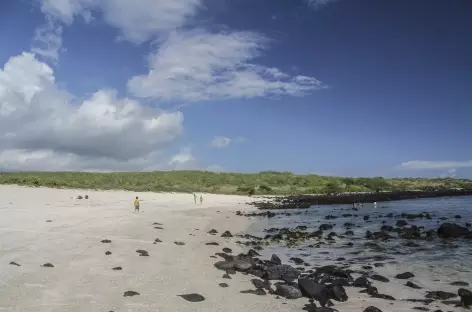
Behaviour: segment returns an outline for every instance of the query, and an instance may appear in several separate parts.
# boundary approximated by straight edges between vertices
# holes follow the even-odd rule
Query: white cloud
[[[198,166],[196,158],[192,155],[192,151],[190,147],[185,147],[180,150],[180,152],[174,155],[169,159],[168,163],[169,167],[174,169],[177,170],[185,170],[198,169]]]
[[[72,23],[75,17],[79,15],[83,16],[86,22],[91,16],[91,11],[99,11],[107,23],[119,30],[123,38],[136,43],[141,43],[150,39],[157,35],[180,27],[185,24],[189,17],[195,14],[200,4],[200,0],[90,0],[39,0],[41,3],[41,8],[42,12],[68,24]]]
[[[322,83],[313,77],[299,76],[292,77],[275,68],[269,68],[249,62],[257,57],[265,46],[267,39],[255,33],[247,32],[220,33],[214,34],[202,31],[192,32],[175,32],[170,35],[167,40],[162,42],[157,51],[149,57],[149,74],[134,77],[128,81],[128,90],[138,97],[151,98],[162,100],[177,100],[191,102],[216,99],[249,98],[276,95],[299,95],[325,87]]]
[[[79,100],[66,91],[60,90],[55,84],[54,72],[48,65],[39,61],[30,53],[24,53],[10,58],[0,72],[0,167],[4,170],[144,170],[162,168],[166,166],[164,150],[179,138],[182,132],[183,113],[177,112],[167,112],[143,106],[137,101],[125,98],[118,99],[114,90],[100,90],[85,100]]]
[[[321,8],[321,7],[334,2],[338,0],[305,0],[306,3],[311,7],[315,9],[317,9]]]
[[[411,169],[452,169],[461,168],[472,167],[472,160],[466,161],[426,161],[415,160],[406,162],[400,164],[400,168]]]
[[[62,45],[62,27],[55,22],[52,18],[46,17],[46,24],[41,26],[36,29],[31,50],[33,53],[53,62],[53,63],[57,63],[59,56],[59,51]]]
[[[229,138],[222,136],[215,136],[212,141],[211,144],[212,147],[217,148],[224,148],[229,146],[232,140]]]

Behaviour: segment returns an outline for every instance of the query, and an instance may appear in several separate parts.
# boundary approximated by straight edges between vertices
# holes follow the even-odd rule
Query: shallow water
[[[352,210],[352,205],[321,206],[300,210],[286,210],[291,216],[279,215],[272,218],[260,217],[256,218],[247,233],[263,238],[267,234],[263,229],[284,227],[293,228],[299,225],[306,225],[309,231],[317,230],[322,223],[334,225],[333,231],[340,235],[344,233],[347,229],[342,225],[347,222],[356,224],[351,229],[354,233],[354,237],[336,238],[336,243],[323,245],[319,248],[308,247],[318,240],[309,240],[296,247],[289,248],[282,244],[278,244],[265,247],[261,254],[265,258],[270,257],[272,253],[276,254],[284,261],[288,261],[290,257],[300,257],[313,266],[318,266],[330,264],[348,264],[354,267],[381,262],[386,265],[382,268],[375,268],[375,271],[393,275],[400,271],[413,271],[417,276],[416,282],[433,289],[432,283],[447,284],[452,281],[462,280],[468,282],[472,285],[472,240],[462,240],[444,241],[439,239],[429,242],[422,240],[411,240],[421,247],[408,247],[403,245],[409,240],[393,238],[387,242],[377,242],[383,250],[373,250],[363,244],[368,240],[364,239],[366,230],[378,231],[382,225],[382,221],[386,221],[386,225],[394,226],[398,220],[406,220],[409,225],[424,226],[426,230],[431,229],[437,229],[442,222],[451,222],[465,226],[465,223],[472,223],[472,196],[409,200],[380,203],[376,207],[372,204],[366,204],[357,211]],[[426,213],[427,211],[433,219],[420,218],[409,220],[398,216],[404,213]],[[374,260],[370,257],[383,255],[391,258],[384,261]],[[339,217],[331,221],[324,218],[329,215]],[[353,242],[353,246],[348,248],[344,247],[347,242]],[[367,214],[370,218],[370,223],[362,220]],[[356,217],[342,217],[342,214],[352,214]],[[395,217],[389,218],[384,216],[392,212]],[[460,220],[454,217],[460,215]],[[442,221],[438,218],[448,218]],[[347,258],[339,261],[338,258]],[[324,236],[332,230],[326,232]]]

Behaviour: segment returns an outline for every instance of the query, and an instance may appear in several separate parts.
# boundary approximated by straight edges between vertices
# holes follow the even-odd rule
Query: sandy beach
[[[42,311],[46,312],[61,311],[211,311],[301,311],[309,299],[303,298],[295,300],[239,293],[244,290],[255,289],[250,281],[254,276],[239,273],[231,275],[232,279],[222,279],[224,272],[215,268],[214,263],[223,259],[214,255],[225,247],[230,247],[235,255],[244,250],[236,242],[237,238],[224,238],[220,235],[227,229],[234,234],[245,232],[253,220],[249,218],[233,216],[235,211],[250,212],[255,209],[244,204],[254,199],[242,196],[203,194],[203,204],[194,205],[192,194],[164,193],[141,193],[121,191],[102,191],[66,190],[12,186],[0,186],[1,209],[0,228],[0,311]],[[362,311],[372,304],[384,311],[409,311],[420,304],[369,298],[364,294],[359,294],[358,289],[346,288],[350,299],[346,302],[337,302],[335,308],[341,311]],[[419,292],[409,290],[408,297],[401,284],[387,284],[378,288],[397,298],[412,297],[424,298]],[[193,293],[203,295],[206,300],[199,302],[188,302],[178,295]],[[133,213],[133,200],[136,195],[142,200],[140,213]],[[132,297],[123,296],[126,291],[134,291],[140,294]],[[146,250],[150,256],[140,256],[136,250]],[[452,310],[439,303],[429,306]],[[207,233],[214,228],[219,232],[216,236]],[[80,195],[88,195],[88,199],[76,199]],[[222,288],[219,283],[227,283],[230,287]],[[220,245],[206,245],[215,241]],[[55,267],[44,267],[48,262]],[[175,242],[185,243],[178,246]],[[119,267],[123,270],[112,270]]]
[[[14,186],[0,186],[1,209],[0,228],[0,311],[159,311],[267,311],[278,309],[282,302],[257,296],[239,294],[239,291],[250,288],[249,278],[240,274],[234,275],[232,280],[221,279],[223,273],[212,266],[216,260],[209,257],[225,247],[232,248],[235,254],[240,247],[231,240],[206,234],[215,227],[221,234],[225,229],[237,233],[245,230],[249,221],[245,218],[229,218],[234,212],[245,208],[246,197],[203,194],[204,200],[203,205],[194,205],[192,194],[143,193],[110,191],[63,190]],[[207,298],[204,302],[190,303],[177,295],[197,293]],[[140,214],[134,214],[132,204],[135,196],[142,198]],[[148,251],[150,257],[141,257],[135,252],[140,249]],[[125,291],[137,291],[139,296],[123,297]],[[229,283],[229,288],[220,288],[220,282]],[[76,196],[86,194],[90,198],[79,200]],[[213,241],[220,242],[219,246],[204,245]],[[155,229],[154,222],[162,223],[162,229]],[[46,263],[54,264],[53,268],[41,267]],[[123,267],[120,272],[111,269],[118,266]],[[186,245],[175,245],[175,241],[184,242]],[[153,244],[157,237],[162,243]],[[106,238],[112,243],[102,243]],[[22,266],[10,265],[12,261]],[[104,255],[109,250],[112,255]]]

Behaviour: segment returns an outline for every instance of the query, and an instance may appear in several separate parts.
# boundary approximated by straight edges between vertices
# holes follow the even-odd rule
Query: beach
[[[214,259],[209,257],[225,247],[232,248],[235,253],[241,248],[231,240],[207,234],[212,228],[220,231],[229,230],[235,233],[245,230],[249,221],[242,218],[230,218],[235,210],[243,210],[246,197],[203,194],[203,204],[194,205],[192,194],[142,193],[119,191],[62,190],[43,188],[31,188],[9,185],[0,187],[1,208],[0,229],[0,311],[191,311],[242,311],[246,310],[267,311],[278,309],[281,302],[260,297],[238,294],[239,290],[247,289],[250,285],[244,285],[245,276],[235,274],[230,281],[221,279],[222,273],[213,267]],[[177,295],[197,293],[205,297],[205,302],[190,303]],[[136,195],[142,200],[140,213],[133,213],[133,201]],[[141,295],[124,297],[125,291],[135,291]],[[140,256],[135,250],[147,250],[149,257]],[[220,282],[227,282],[231,287],[226,289],[219,286]],[[209,242],[219,242],[219,246],[205,244]],[[76,199],[80,196],[88,195],[89,199]],[[55,267],[41,267],[46,263],[50,263]],[[154,244],[156,237],[163,242]],[[177,245],[173,242],[182,242],[186,245]],[[123,270],[111,270],[120,266]],[[101,240],[112,240],[102,244]],[[15,261],[19,266],[9,264]],[[113,254],[106,255],[107,250]]]
[[[287,299],[281,296],[246,294],[240,291],[255,289],[251,281],[255,276],[238,272],[227,279],[222,277],[225,272],[214,267],[214,263],[221,261],[222,248],[231,248],[233,256],[250,249],[238,243],[237,234],[244,234],[258,218],[237,216],[235,212],[252,213],[257,211],[246,203],[255,199],[243,196],[203,194],[203,205],[193,203],[193,194],[86,190],[34,188],[3,184],[0,188],[1,205],[0,232],[0,311],[69,311],[276,311],[301,311],[309,298]],[[424,290],[405,289],[401,280],[391,283],[375,283],[379,291],[395,297],[397,301],[372,298],[365,294],[359,294],[359,288],[345,287],[349,298],[346,302],[335,302],[334,308],[340,311],[362,311],[372,305],[384,311],[408,311],[423,304],[400,300],[406,298],[424,298]],[[431,310],[458,311],[466,310],[435,302],[429,305]],[[198,294],[204,297],[204,301],[192,302],[179,295]],[[136,195],[141,199],[141,212],[133,213],[133,202]],[[397,272],[386,266],[376,271],[389,277]],[[228,229],[235,237],[225,238],[220,235]],[[441,290],[457,291],[457,287],[445,285]],[[215,236],[207,233],[214,229],[218,232]],[[133,296],[125,296],[125,292],[135,292]],[[311,263],[318,267],[328,263]],[[469,272],[462,275],[470,279]]]

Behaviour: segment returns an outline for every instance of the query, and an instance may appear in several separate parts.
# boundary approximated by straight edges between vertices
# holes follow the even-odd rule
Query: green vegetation
[[[166,172],[138,172],[94,173],[72,172],[28,172],[0,173],[0,184],[14,184],[41,187],[91,189],[120,189],[133,191],[178,192],[205,192],[227,194],[257,194],[277,195],[296,194],[335,194],[343,192],[380,191],[411,190],[432,190],[457,188],[472,189],[472,180],[463,180],[447,178],[435,179],[403,178],[405,179],[363,178],[332,177],[313,175],[298,175],[287,172],[276,172],[270,171],[252,174],[232,173],[219,173],[203,171],[170,171]]]

